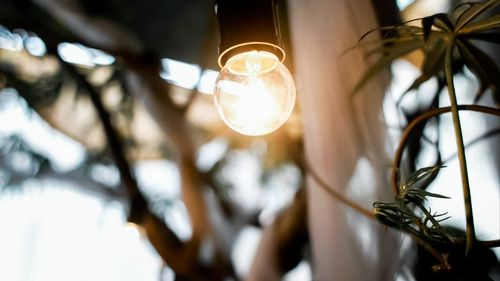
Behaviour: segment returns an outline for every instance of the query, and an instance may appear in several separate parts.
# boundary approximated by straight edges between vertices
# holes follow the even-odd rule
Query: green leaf
[[[405,191],[401,193],[400,198],[400,200],[404,202],[404,204],[415,203],[420,203],[426,200],[425,195],[419,192],[421,190],[419,189],[406,189]]]
[[[442,70],[444,63],[444,58],[446,47],[446,45],[444,41],[438,38],[435,43],[431,45],[432,47],[425,51],[424,62],[422,68],[422,73],[412,84],[405,92],[406,93],[412,90],[417,89],[420,85],[434,76],[437,75],[440,70]]]
[[[433,214],[435,220],[439,223],[440,223],[451,218],[451,216],[447,216],[448,214],[448,212],[441,213],[437,213],[437,212]],[[446,217],[443,217],[444,216]],[[441,218],[442,217],[444,218]]]
[[[391,64],[394,60],[407,54],[418,49],[423,47],[424,43],[423,41],[409,41],[411,42],[402,43],[391,46],[384,49],[383,51],[386,55],[381,56],[363,75],[362,77],[355,86],[351,94],[355,94],[373,77],[380,71]]]
[[[463,28],[459,31],[459,34],[464,34],[469,33],[486,31],[497,28],[500,28],[500,15],[494,15],[494,16],[486,18],[486,19],[473,23],[469,24]]]
[[[457,47],[468,68],[479,78],[481,85],[480,89],[476,97],[476,101],[482,96],[487,88],[490,87],[493,93],[495,101],[498,103],[500,102],[500,83],[499,79],[500,75],[500,71],[497,66],[489,56],[481,50],[466,40],[461,39],[457,39]]]
[[[400,45],[405,43],[416,42],[418,41],[421,42],[423,38],[423,33],[420,31],[419,33],[402,35],[398,35],[398,37],[394,37],[383,39],[378,41],[379,46],[373,48],[367,51],[364,57],[369,57],[375,54],[379,53],[386,54],[391,52],[395,48],[400,48],[396,45]],[[443,35],[445,34],[441,32],[431,31],[428,41],[432,41],[432,43],[424,42],[424,46],[428,45],[431,46],[434,44],[435,40],[443,40]],[[371,43],[372,46],[376,41],[370,41],[368,42],[364,42],[360,43],[360,47],[365,43]]]
[[[422,24],[423,30],[424,40],[427,40],[432,29],[433,21],[434,23],[434,18],[432,17],[427,17],[422,19]]]
[[[471,33],[462,35],[461,37],[472,40],[478,40],[491,43],[500,44],[500,33],[496,32],[490,32],[486,33]]]
[[[453,12],[459,12],[456,21],[456,25],[457,25],[463,22],[463,18],[467,16],[468,15],[466,14],[471,12],[469,11],[472,7],[477,5],[481,5],[481,3],[473,2],[465,2],[467,3],[462,3],[458,5],[454,8]],[[460,9],[463,9],[461,12]],[[466,7],[465,9],[462,7]]]
[[[450,197],[439,194],[429,192],[424,190],[420,190],[425,196],[438,198],[445,199],[450,199]]]
[[[380,222],[385,225],[389,227],[399,228],[401,224],[400,223],[399,221],[395,221],[393,218],[393,216],[388,215],[384,212],[376,208],[374,208],[373,211],[375,218]]]
[[[403,228],[406,226],[408,227],[409,224],[414,221],[420,220],[420,218],[412,212],[405,207],[402,207],[398,204],[394,202],[389,203],[385,202],[375,202],[373,205],[373,211],[375,218],[385,225],[392,227]]]
[[[438,13],[440,14],[436,14],[423,18],[422,20],[422,24],[424,35],[424,40],[427,40],[432,29],[432,26],[434,26],[441,30],[451,33],[453,29],[453,25],[446,14],[442,13]]]
[[[421,20],[423,18],[417,18],[395,25],[391,26],[387,26],[374,28],[368,31],[362,35],[358,41],[358,43],[360,42],[370,34],[376,31],[389,31],[397,29],[399,33],[401,30],[402,29],[410,29],[415,28],[420,29],[420,28],[416,26],[406,25],[409,23],[415,21]]]
[[[430,176],[433,176],[438,173],[440,169],[445,166],[433,166],[431,167],[427,167],[419,169],[411,174],[405,183],[401,188],[402,191],[411,187],[415,184],[421,180]]]
[[[374,45],[381,46],[377,49],[385,48],[392,45],[396,43],[412,41],[417,40],[421,40],[422,36],[422,28],[415,26],[409,26],[403,25],[401,26],[393,26],[385,27],[374,29],[363,35],[359,40],[357,44],[347,49],[340,54],[340,56],[343,56],[351,51],[362,47],[366,47]],[[393,30],[397,31],[397,36],[395,37],[384,38],[375,40],[367,41],[361,41],[369,34],[375,30]]]
[[[491,9],[496,6],[500,4],[500,0],[490,0],[485,2],[479,3],[471,3],[469,8],[462,13],[457,20],[456,31],[460,30],[466,25],[477,17],[483,14]]]
[[[413,203],[419,205],[423,202],[427,200],[427,197],[432,197],[444,199],[449,199],[449,197],[442,195],[425,191],[425,190],[418,188],[408,188],[405,190],[399,195],[400,199],[399,200],[404,202],[404,204]]]
[[[381,52],[382,51],[389,46],[393,44],[402,43],[412,41],[420,40],[421,35],[412,35],[414,36],[396,37],[388,38],[384,39],[368,41],[361,42],[356,44],[356,45],[350,47],[344,51],[340,54],[341,57],[352,51],[363,47],[367,47],[375,45],[379,46],[374,48]],[[373,53],[373,50],[369,51]]]

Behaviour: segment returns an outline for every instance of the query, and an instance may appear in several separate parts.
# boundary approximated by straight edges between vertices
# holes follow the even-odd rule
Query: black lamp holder
[[[230,57],[240,53],[250,51],[266,51],[275,54],[282,63],[285,58],[285,51],[279,46],[283,46],[280,31],[278,16],[278,4],[273,0],[216,0],[216,12],[218,19],[220,35],[218,64],[222,68]]]

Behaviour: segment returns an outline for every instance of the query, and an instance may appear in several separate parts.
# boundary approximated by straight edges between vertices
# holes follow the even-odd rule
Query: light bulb
[[[287,68],[279,61],[278,57],[269,52],[261,51],[249,51],[232,56],[221,70],[215,83],[214,100],[216,107],[223,121],[231,128],[241,134],[255,136],[269,134],[284,124],[292,112],[295,102],[295,87],[293,79]]]

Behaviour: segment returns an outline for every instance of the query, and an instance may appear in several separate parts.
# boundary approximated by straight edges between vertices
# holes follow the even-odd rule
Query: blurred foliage
[[[19,188],[25,180],[31,178],[39,173],[43,169],[45,165],[49,165],[48,159],[42,155],[33,151],[23,140],[21,136],[15,135],[0,138],[0,188]]]
[[[130,214],[129,220],[136,213],[150,220],[143,224],[150,240],[165,262],[176,271],[177,279],[190,280],[223,280],[221,273],[234,277],[234,271],[225,269],[211,275],[210,270],[217,270],[228,265],[232,244],[243,227],[250,225],[259,226],[259,215],[264,209],[269,219],[280,211],[273,204],[282,209],[293,202],[293,193],[300,188],[301,180],[279,179],[282,167],[288,165],[295,167],[301,165],[302,149],[300,121],[295,113],[294,122],[275,133],[258,139],[243,137],[227,129],[219,119],[213,105],[211,96],[199,93],[196,89],[181,89],[159,75],[166,70],[161,61],[165,58],[197,64],[201,71],[216,67],[217,39],[213,1],[197,0],[188,2],[179,0],[138,2],[134,1],[57,1],[39,2],[28,0],[15,0],[3,2],[0,11],[0,92],[12,87],[26,103],[26,114],[40,115],[45,124],[85,146],[84,159],[69,171],[59,171],[49,155],[44,155],[21,136],[10,136],[0,139],[0,186],[16,188],[26,181],[43,181],[47,176],[74,183],[85,190],[92,189],[119,200]],[[256,164],[257,178],[250,181],[258,195],[248,204],[249,210],[237,206],[242,199],[233,195],[238,192],[238,182],[228,180],[227,166],[242,164],[227,160],[240,151],[248,153]],[[218,224],[210,235],[219,235],[218,231],[226,231],[225,236],[215,243],[214,260],[197,260],[202,256],[195,253],[199,236],[207,234],[194,228],[204,219],[207,225],[214,223],[207,212],[223,225],[221,230]],[[177,219],[183,220],[193,226],[193,239],[181,247],[167,225]],[[196,165],[204,147],[215,139],[222,139],[228,147],[217,156],[210,155],[212,164],[202,167]],[[158,182],[158,169],[172,169],[176,178],[170,183]],[[133,170],[150,160],[163,162],[150,173]],[[269,194],[274,184],[276,194],[286,189],[287,195],[273,201],[260,194]],[[36,38],[40,41],[38,53],[30,51],[29,38]],[[122,187],[137,187],[132,199]],[[182,160],[176,158],[180,150],[188,152]],[[111,134],[121,145],[110,140],[109,126],[115,130]],[[291,171],[292,177],[301,177],[300,169]],[[155,106],[162,103],[158,108],[166,115],[156,114]],[[173,99],[181,95],[184,102],[178,103]],[[293,252],[300,244],[286,248]],[[16,163],[28,163],[22,167],[12,166]],[[184,141],[189,150],[181,150]],[[154,105],[146,104],[152,96]],[[138,193],[145,202],[136,200]],[[12,157],[16,157],[24,161],[12,161]],[[284,232],[293,237],[292,230]],[[103,106],[95,106],[98,99]],[[110,183],[102,177],[111,177]],[[98,59],[100,53],[107,57]],[[60,14],[69,15],[69,19]]]
[[[114,166],[108,155],[108,149],[101,125],[94,109],[89,100],[86,86],[80,84],[63,69],[54,57],[57,51],[60,55],[61,39],[67,36],[67,31],[64,26],[50,24],[46,27],[43,23],[39,28],[43,35],[49,35],[49,41],[42,37],[47,48],[46,54],[35,56],[28,51],[27,41],[23,39],[36,34],[20,29],[9,30],[0,26],[1,37],[8,43],[20,39],[15,49],[0,49],[0,88],[14,88],[27,103],[29,107],[42,117],[48,124],[84,145],[88,150],[87,159],[79,168],[85,176],[89,176],[94,165]],[[110,65],[103,65],[93,62],[89,65],[70,62],[92,85],[101,96],[104,105],[110,114],[112,123],[119,133],[129,160],[133,162],[145,160],[171,159],[173,151],[141,102],[129,87],[130,75],[126,61],[118,54]],[[259,180],[263,187],[268,186],[267,181],[284,165],[301,165],[302,153],[301,130],[296,113],[292,125],[288,124],[281,130],[258,139],[243,137],[226,128],[219,120],[216,126],[200,126],[195,119],[190,119],[187,109],[185,118],[195,129],[194,140],[199,147],[217,137],[228,141],[229,146],[224,154],[209,171],[204,172],[207,182],[216,195],[226,213],[230,214],[235,203],[228,194],[234,191],[234,187],[223,178],[228,175],[222,172],[232,152],[243,150],[253,151],[257,142],[263,150],[254,154],[262,166],[262,176]],[[171,207],[174,199],[158,193],[150,194],[145,192],[152,209],[158,214],[164,214],[165,209]],[[195,89],[189,92],[194,97],[187,106],[200,111],[199,103],[206,109],[205,102],[212,106],[211,96],[200,94]],[[25,24],[23,19],[3,17],[0,11],[0,18],[15,26],[18,21],[24,26],[34,26]],[[186,95],[186,90],[169,85],[168,94]],[[80,52],[87,53],[95,50],[75,42]],[[39,17],[47,17],[48,22],[54,20],[42,10]],[[31,4],[24,3],[32,8],[27,9],[27,14],[38,9]],[[9,8],[14,9],[21,3],[9,3]],[[251,214],[252,224],[256,224],[256,214]],[[204,114],[203,119],[209,119],[213,116]],[[5,154],[14,153],[13,150],[4,150]],[[28,177],[36,177],[38,173],[32,173]],[[187,104],[177,104],[180,109]],[[5,175],[9,176],[11,172],[6,170]],[[294,185],[290,190],[297,190]],[[30,155],[37,153],[31,150]]]

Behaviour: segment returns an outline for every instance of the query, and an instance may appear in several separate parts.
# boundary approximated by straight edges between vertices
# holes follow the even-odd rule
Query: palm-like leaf
[[[500,15],[495,15],[481,21],[470,24],[460,30],[461,35],[462,34],[468,34],[472,33],[483,32],[495,29],[500,28]]]
[[[456,23],[456,28],[458,31],[470,23],[475,19],[481,16],[496,6],[500,4],[500,1],[496,0],[491,0],[481,3],[464,3],[469,7],[458,16]]]
[[[466,216],[466,255],[473,249],[476,239],[472,211],[464,148],[453,77],[457,66],[466,66],[475,74],[481,86],[476,96],[476,101],[484,94],[487,89],[491,89],[495,102],[500,103],[500,71],[498,66],[485,52],[475,45],[476,40],[500,44],[500,15],[491,12],[500,4],[500,0],[489,0],[481,3],[466,3],[458,7],[450,14],[437,14],[420,19],[422,27],[395,26],[387,28],[394,37],[381,39],[378,43],[362,41],[356,46],[365,48],[369,56],[379,55],[372,67],[363,76],[354,88],[353,93],[357,92],[380,70],[390,65],[392,61],[413,51],[421,50],[423,54],[422,73],[413,83],[407,92],[418,87],[433,76],[437,76],[439,81],[445,81],[448,88],[458,153],[460,159]],[[393,202],[374,202],[374,216],[382,223],[388,226],[397,228],[409,234],[436,257],[440,257],[444,267],[449,268],[447,258],[442,255],[448,253],[458,239],[449,236],[440,223],[449,218],[446,213],[436,213],[424,205],[425,201],[431,197],[445,199],[449,197],[424,190],[430,179],[435,178],[441,166],[422,168],[414,172],[403,182],[397,178],[398,193]]]
[[[479,79],[481,84],[479,92],[476,96],[476,101],[480,98],[487,88],[490,87],[494,94],[497,104],[499,101],[499,88],[500,71],[497,66],[488,55],[478,48],[466,40],[458,39],[457,44],[458,49],[466,64],[475,74]]]
[[[379,54],[378,58],[374,63],[364,74],[353,89],[353,93],[357,93],[363,86],[381,70],[388,66],[395,60],[417,50],[423,51],[424,58],[420,75],[407,91],[418,88],[422,83],[443,72],[444,56],[448,42],[453,42],[453,47],[458,49],[460,55],[459,59],[476,75],[480,82],[481,86],[476,96],[476,100],[480,98],[489,87],[492,91],[495,101],[500,104],[500,69],[486,53],[473,44],[473,40],[479,40],[500,44],[500,15],[496,14],[490,15],[491,10],[500,4],[500,0],[490,0],[482,3],[465,3],[455,9],[456,17],[451,17],[446,14],[437,14],[419,19],[421,23],[421,27],[406,24],[372,30],[363,36],[355,47],[365,47],[368,55]],[[376,41],[364,41],[367,35],[376,30],[390,30],[396,37],[383,39]]]

